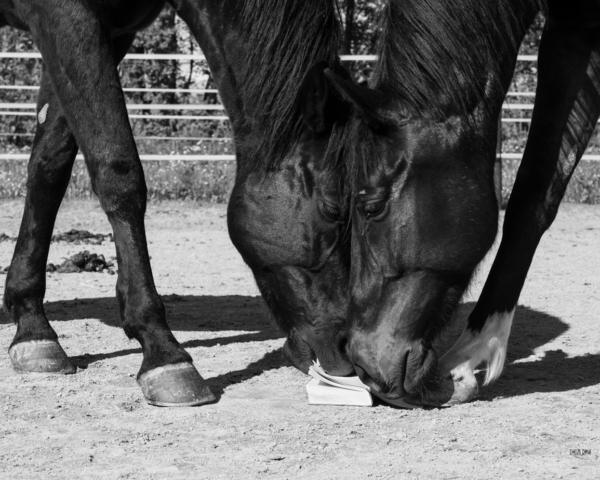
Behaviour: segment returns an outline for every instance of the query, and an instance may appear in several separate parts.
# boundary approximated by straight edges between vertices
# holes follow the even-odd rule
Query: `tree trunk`
[[[161,46],[163,51],[170,53],[174,53],[178,52],[177,34],[175,26],[176,24],[176,10],[168,5],[161,13],[158,19],[161,31],[165,33],[167,37],[165,44]],[[177,82],[179,65],[177,59],[169,61],[170,67],[164,79],[167,88],[177,89]],[[170,93],[166,95],[167,99],[167,102],[173,104],[178,103],[176,93]]]
[[[354,22],[355,4],[355,0],[346,0],[346,9],[345,16],[346,22],[344,34],[344,49],[346,54],[351,54],[352,50],[352,45],[354,34]]]

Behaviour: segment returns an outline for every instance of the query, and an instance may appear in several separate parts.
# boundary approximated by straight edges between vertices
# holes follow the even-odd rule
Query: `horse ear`
[[[352,81],[341,77],[329,69],[325,69],[324,74],[330,81],[335,89],[344,100],[352,104],[363,116],[371,128],[375,129],[379,129],[391,126],[398,126],[403,125],[408,122],[408,116],[405,110],[401,108],[390,108],[390,102],[388,97],[380,91],[359,85]]]
[[[313,66],[306,74],[299,91],[299,107],[305,123],[316,135],[323,135],[331,132],[336,118],[339,112],[338,107],[340,102],[331,86],[324,72],[328,69],[329,64],[325,61],[321,61]]]

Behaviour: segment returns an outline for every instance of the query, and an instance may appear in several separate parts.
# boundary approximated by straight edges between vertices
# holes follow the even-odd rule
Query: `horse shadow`
[[[182,342],[183,348],[189,348],[223,346],[235,343],[259,342],[283,338],[284,336],[270,317],[261,297],[232,295],[228,296],[182,296],[173,294],[162,296],[171,330],[175,332],[232,332],[232,335],[186,341]],[[108,298],[83,298],[45,303],[44,307],[49,320],[60,322],[65,322],[86,319],[97,319],[104,324],[116,328],[121,328],[117,302],[113,296]],[[281,347],[266,354],[260,359],[249,364],[243,369],[207,379],[207,383],[218,399],[225,388],[233,384],[242,382],[259,375],[266,371],[292,365],[284,358]],[[72,362],[79,368],[85,369],[93,363],[108,359],[141,354],[141,348],[135,347],[105,353],[87,354],[71,357]],[[3,311],[0,315],[0,324],[7,324],[11,321]],[[237,333],[243,331],[249,333]]]
[[[532,357],[536,349],[552,341],[569,330],[569,326],[557,317],[520,305],[515,312],[505,368],[501,378],[491,385],[481,389],[478,400],[490,401],[496,398],[520,396],[540,392],[560,392],[579,389],[600,384],[600,354],[592,354],[570,357],[560,349],[547,351],[541,357]],[[199,332],[234,332],[231,336],[186,341],[181,344],[186,348],[209,347],[244,342],[258,342],[283,338],[282,334],[270,317],[260,297],[242,296],[192,296],[164,295],[163,299],[172,331]],[[115,298],[87,298],[63,301],[49,302],[45,306],[48,317],[56,321],[69,321],[94,318],[111,327],[121,327]],[[265,354],[261,359],[248,364],[245,368],[208,379],[207,382],[218,398],[228,386],[246,381],[267,371],[291,365],[283,356],[281,347]],[[460,306],[455,320],[437,346],[438,352],[445,352],[458,338],[475,303],[471,302]],[[142,353],[140,347],[106,353],[81,355],[73,358],[74,363],[82,369],[100,360]],[[0,313],[0,323],[8,323],[8,318]],[[235,333],[241,331],[251,331],[248,333]]]

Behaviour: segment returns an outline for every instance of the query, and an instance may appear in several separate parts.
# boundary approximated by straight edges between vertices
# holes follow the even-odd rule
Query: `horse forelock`
[[[425,119],[436,120],[445,118],[449,107],[454,114],[468,116],[475,105],[483,101],[490,88],[496,90],[506,70],[503,60],[507,54],[518,51],[518,33],[528,27],[517,14],[525,8],[544,9],[544,0],[389,0],[381,15],[381,32],[377,47],[379,59],[375,67],[371,84],[401,98],[408,108]]]
[[[330,175],[338,180],[338,186],[344,211],[348,214],[353,211],[356,196],[362,186],[363,181],[380,168],[384,159],[378,147],[379,143],[376,135],[361,116],[356,113],[343,121],[335,124],[329,139],[327,151],[325,157],[325,165]],[[346,215],[349,222],[350,215]]]
[[[303,130],[303,122],[297,98],[305,74],[317,62],[323,60],[335,63],[341,44],[341,39],[337,0],[241,0],[243,5],[240,15],[243,39],[249,51],[243,83],[244,102],[251,118],[250,123],[251,131],[259,137],[252,139],[252,162],[254,166],[261,165],[268,169],[276,168],[298,142]]]

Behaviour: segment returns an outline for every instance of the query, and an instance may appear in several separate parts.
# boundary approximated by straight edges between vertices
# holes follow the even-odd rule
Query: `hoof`
[[[145,398],[148,404],[157,406],[174,407],[196,406],[214,402],[216,399],[195,367],[190,363],[179,363],[156,368],[144,373],[138,377],[138,383],[142,389]]]
[[[452,406],[468,402],[474,398],[478,391],[478,384],[476,379],[472,372],[465,375],[455,376],[447,376],[436,389],[428,392],[423,399],[423,403],[427,405],[442,407],[443,406]]]
[[[61,346],[56,340],[38,340],[28,342],[18,343],[10,347],[9,354],[14,370],[19,373],[38,373],[61,374],[72,374],[76,372],[76,368],[71,362]]]

